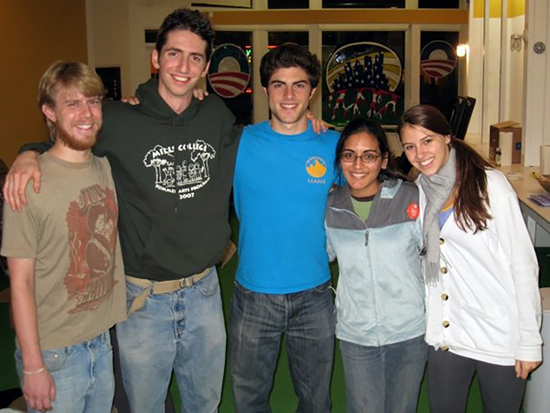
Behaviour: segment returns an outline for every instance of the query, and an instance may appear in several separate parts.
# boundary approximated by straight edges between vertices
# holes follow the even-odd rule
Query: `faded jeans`
[[[126,321],[119,323],[116,327],[124,386],[128,397],[132,413],[164,413],[165,400],[173,370],[176,377],[182,404],[182,412],[209,413],[216,412],[220,401],[225,360],[226,337],[217,271],[213,269],[210,274],[191,287],[168,293],[148,296],[144,307],[130,315]],[[142,292],[144,288],[126,281],[128,309],[134,298]]]
[[[55,383],[56,395],[52,405],[53,409],[47,412],[52,413],[105,413],[111,411],[114,395],[114,385],[112,349],[108,331],[90,340],[70,346],[51,350],[43,350],[42,354],[45,365]],[[17,349],[15,354],[17,370],[21,380],[22,377],[22,364],[21,351]],[[39,410],[29,409],[28,413],[35,413]]]

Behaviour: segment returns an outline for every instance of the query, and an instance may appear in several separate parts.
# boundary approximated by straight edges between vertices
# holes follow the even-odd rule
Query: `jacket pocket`
[[[501,355],[513,358],[511,347],[511,328],[509,316],[504,309],[483,309],[470,306],[465,306],[459,309],[455,328],[457,329],[456,340],[456,344],[468,349],[494,355]],[[452,323],[450,328],[453,328]]]

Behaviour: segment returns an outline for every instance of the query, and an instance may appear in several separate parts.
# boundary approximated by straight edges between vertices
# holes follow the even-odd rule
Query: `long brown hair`
[[[402,117],[398,130],[400,137],[403,126],[419,126],[443,136],[451,136],[450,147],[455,149],[457,167],[456,174],[456,179],[453,191],[455,198],[454,213],[459,228],[464,231],[468,229],[478,232],[487,229],[487,221],[492,218],[489,212],[489,199],[487,189],[487,179],[486,170],[491,168],[490,164],[486,161],[472,148],[464,142],[453,137],[451,127],[439,110],[432,106],[426,105],[417,105],[406,111]]]

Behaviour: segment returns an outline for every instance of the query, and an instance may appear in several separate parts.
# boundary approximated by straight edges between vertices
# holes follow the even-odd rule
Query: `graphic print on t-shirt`
[[[326,161],[322,158],[317,156],[313,156],[308,159],[306,163],[306,168],[307,172],[311,177],[307,179],[309,183],[318,184],[324,184],[326,183],[325,179],[322,179],[325,175],[327,171]]]
[[[96,184],[81,190],[78,200],[71,202],[66,217],[69,240],[70,265],[64,281],[69,300],[73,301],[75,305],[68,313],[74,313],[97,309],[112,293],[114,285],[115,253],[117,234],[117,219],[118,213],[114,191]]]
[[[143,161],[145,166],[153,168],[155,172],[155,188],[159,190],[171,193],[178,193],[180,199],[193,198],[196,191],[206,185],[210,179],[210,175],[209,162],[216,157],[216,151],[211,145],[201,140],[197,140],[193,143],[188,143],[165,147],[157,145],[146,153]]]

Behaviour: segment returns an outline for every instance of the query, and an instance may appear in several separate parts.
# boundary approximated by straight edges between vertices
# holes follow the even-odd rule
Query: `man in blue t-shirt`
[[[298,411],[315,413],[330,412],[330,381],[333,359],[335,314],[326,246],[324,218],[327,197],[334,180],[334,158],[338,134],[330,131],[317,135],[306,119],[307,108],[319,82],[321,70],[318,58],[294,44],[284,44],[263,56],[260,68],[261,81],[269,102],[271,120],[248,127],[244,130],[238,151],[234,181],[234,201],[240,222],[239,245],[239,264],[231,308],[230,334],[231,372],[236,412],[269,412],[269,398],[282,335],[286,335],[291,375],[299,401]]]

